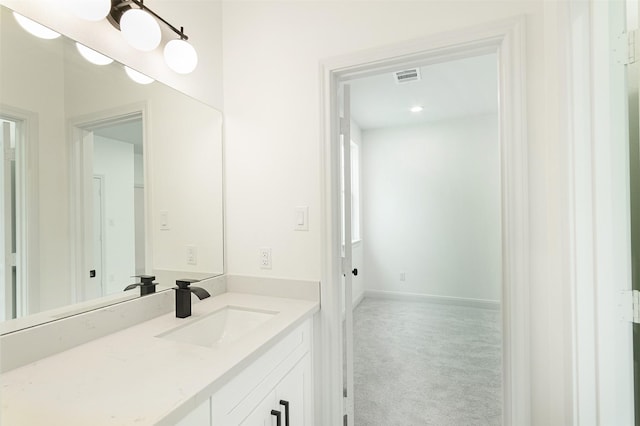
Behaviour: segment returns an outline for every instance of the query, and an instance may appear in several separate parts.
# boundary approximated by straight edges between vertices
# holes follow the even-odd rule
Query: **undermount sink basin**
[[[204,317],[156,336],[158,337],[184,343],[188,343],[206,347],[216,347],[234,341],[238,339],[275,316],[278,312],[271,311],[255,310],[239,307],[228,306]]]

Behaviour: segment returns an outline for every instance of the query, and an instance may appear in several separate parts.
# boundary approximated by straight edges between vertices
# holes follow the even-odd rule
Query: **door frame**
[[[497,53],[499,68],[501,164],[502,222],[502,254],[503,390],[503,417],[505,425],[526,426],[530,424],[530,401],[529,258],[528,181],[525,96],[525,17],[517,17],[480,26],[438,34],[429,37],[328,59],[321,62],[321,128],[322,236],[321,292],[322,308],[320,317],[322,352],[316,367],[318,375],[324,379],[318,386],[317,406],[324,408],[316,413],[316,424],[342,424],[343,405],[342,394],[342,289],[340,178],[339,134],[337,89],[342,82],[404,67],[436,63],[486,53]]]
[[[568,123],[567,138],[569,145],[568,158],[569,182],[572,192],[568,205],[569,251],[569,273],[567,279],[571,290],[572,382],[574,424],[587,425],[613,424],[630,425],[634,423],[633,344],[631,289],[631,243],[630,239],[628,121],[627,94],[625,84],[625,65],[614,57],[625,22],[625,2],[591,2],[572,2],[566,11],[568,50],[572,54],[567,59],[569,71],[566,75]]]
[[[21,212],[16,218],[17,245],[16,250],[16,256],[21,258],[23,262],[17,261],[17,272],[20,276],[21,285],[16,289],[16,313],[17,317],[27,316],[31,313],[40,311],[40,248],[39,181],[39,122],[37,113],[0,103],[0,115],[19,124],[17,128],[16,161],[16,172],[17,186],[21,188],[16,194],[16,202]]]
[[[70,234],[71,300],[75,302],[84,301],[84,290],[87,272],[90,268],[84,247],[91,243],[88,233],[86,219],[87,204],[92,202],[92,184],[88,185],[89,179],[94,175],[84,166],[93,154],[92,149],[86,149],[84,139],[89,129],[94,128],[99,125],[124,121],[133,116],[140,116],[142,120],[143,134],[143,161],[145,184],[145,197],[144,204],[145,214],[150,211],[152,203],[152,148],[149,124],[149,109],[146,102],[139,102],[107,110],[92,113],[72,118],[68,120],[69,147],[70,193]],[[152,221],[146,218],[145,223],[145,270],[151,270],[153,264],[152,253]]]

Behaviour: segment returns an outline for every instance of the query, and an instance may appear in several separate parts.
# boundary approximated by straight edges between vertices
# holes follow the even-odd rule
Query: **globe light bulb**
[[[100,53],[81,44],[76,42],[76,47],[79,53],[88,61],[94,64],[99,65],[107,65],[113,62],[113,59],[101,54]]]
[[[141,73],[126,66],[124,66],[125,71],[127,74],[134,82],[145,85],[154,82],[155,80]]]
[[[192,72],[196,68],[198,61],[197,51],[186,40],[176,39],[168,42],[164,49],[164,58],[168,67],[174,71],[181,74],[187,74]]]
[[[38,23],[15,12],[13,12],[14,17],[21,27],[28,32],[33,35],[40,38],[45,39],[54,39],[60,37],[60,34]]]
[[[161,40],[161,31],[158,22],[148,13],[141,9],[130,9],[123,14],[120,20],[120,28],[123,36],[129,45],[138,50],[147,52],[157,48]]]

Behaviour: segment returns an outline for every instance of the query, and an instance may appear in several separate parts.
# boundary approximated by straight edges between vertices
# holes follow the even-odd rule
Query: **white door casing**
[[[7,263],[15,266],[16,282],[16,289],[9,289],[11,294],[7,296],[7,301],[15,298],[15,316],[21,317],[40,310],[40,292],[39,219],[39,186],[38,117],[36,113],[0,104],[0,114],[6,119],[15,123],[15,147],[11,153],[3,154],[3,161],[7,160],[5,170],[5,185],[13,185],[15,189],[15,222],[10,226],[15,226],[16,244],[11,250],[16,250]],[[6,284],[11,283],[13,273],[10,268],[5,271],[7,279]],[[15,166],[15,175],[12,180],[9,167],[12,162]],[[5,214],[10,214],[11,206],[5,201]],[[7,248],[11,245],[11,233],[8,233],[9,240],[4,242]],[[10,193],[3,191],[4,197],[10,197]],[[12,160],[4,159],[5,155],[9,155]]]
[[[502,233],[503,379],[504,425],[526,426],[530,424],[529,283],[528,193],[524,62],[525,54],[523,18],[516,18],[478,27],[436,35],[423,39],[325,60],[322,65],[322,110],[324,121],[324,134],[322,140],[323,178],[323,210],[322,293],[323,307],[320,318],[325,348],[320,366],[324,381],[320,398],[317,403],[324,408],[323,418],[316,418],[323,424],[342,424],[342,374],[342,307],[345,302],[341,284],[343,271],[351,272],[351,264],[342,265],[341,229],[340,145],[339,100],[338,91],[342,84],[352,79],[417,64],[440,62],[485,53],[496,53],[499,61],[500,131],[501,151]]]
[[[349,84],[343,84],[339,89],[341,102],[338,120],[340,124],[340,144],[342,152],[341,170],[342,192],[341,196],[342,226],[341,232],[343,241],[342,270],[344,288],[342,294],[342,299],[344,306],[343,348],[342,349],[344,361],[343,367],[345,370],[343,387],[344,405],[344,413],[347,419],[346,426],[354,426],[354,420],[353,345],[353,322],[352,267],[352,225],[351,220],[352,216],[351,191],[351,139],[350,88]]]
[[[151,165],[148,160],[151,156],[152,147],[148,140],[149,131],[147,127],[147,107],[145,103],[136,103],[71,119],[69,123],[70,187],[70,211],[71,277],[73,281],[71,299],[78,302],[86,300],[86,290],[94,280],[89,277],[89,271],[93,269],[92,265],[93,257],[93,185],[88,183],[93,181],[93,128],[110,124],[127,121],[133,118],[141,117],[143,128],[143,165],[145,178],[144,211],[148,211],[152,196]],[[146,220],[144,224],[145,244],[144,262],[145,260],[145,270],[152,270],[152,237],[151,220]]]
[[[105,282],[104,265],[104,176],[93,175],[93,206],[92,210],[93,226],[92,239],[93,237],[92,268],[96,271],[96,275],[93,279],[88,281],[87,295],[91,298],[99,297],[105,295],[105,291],[104,286]]]
[[[11,194],[13,185],[11,175],[11,155],[10,142],[11,134],[10,123],[6,121],[2,123],[2,143],[0,147],[2,151],[2,165],[0,168],[0,184],[3,190],[0,205],[1,230],[0,253],[2,256],[2,265],[0,271],[2,273],[0,289],[2,292],[2,298],[3,302],[0,308],[0,321],[7,320],[13,318],[14,314],[13,299],[14,301],[13,277],[14,255],[11,235],[13,226],[12,209],[12,199]]]

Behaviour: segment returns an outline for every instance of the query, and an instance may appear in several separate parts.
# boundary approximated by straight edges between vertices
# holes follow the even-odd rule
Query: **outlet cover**
[[[186,247],[186,260],[187,264],[192,265],[197,265],[197,250],[196,246],[190,245]]]
[[[271,269],[272,267],[272,255],[271,248],[267,247],[262,247],[264,248],[260,248],[259,257],[259,264],[261,269]]]

